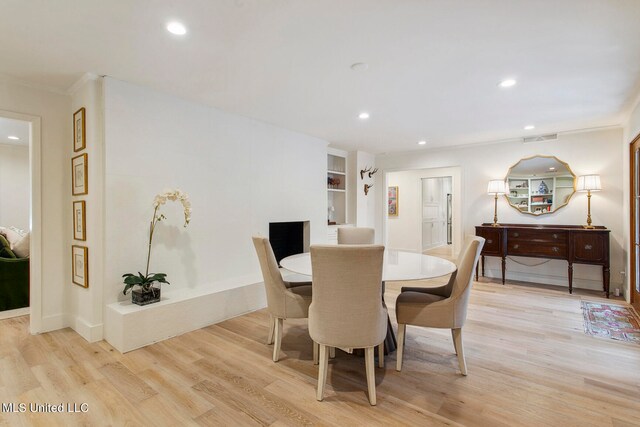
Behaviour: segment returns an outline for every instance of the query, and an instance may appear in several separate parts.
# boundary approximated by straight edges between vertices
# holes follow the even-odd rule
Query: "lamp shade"
[[[600,176],[594,174],[592,175],[587,175],[579,176],[578,178],[576,190],[581,192],[592,191],[601,191],[601,183]]]
[[[488,184],[487,193],[490,195],[501,195],[507,193],[508,191],[507,185],[505,181],[501,180],[491,180]]]

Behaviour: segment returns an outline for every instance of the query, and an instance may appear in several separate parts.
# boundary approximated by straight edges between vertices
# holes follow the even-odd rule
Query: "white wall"
[[[42,327],[31,332],[40,332],[57,329],[67,326],[64,311],[64,302],[71,282],[69,273],[70,255],[70,228],[68,221],[70,217],[70,167],[68,161],[68,149],[72,142],[70,107],[70,96],[28,86],[3,77],[0,80],[0,110],[41,117],[41,137],[42,149],[41,153],[42,257]]]
[[[387,236],[387,244],[390,248],[418,252],[422,252],[422,178],[452,176],[453,239],[454,251],[458,250],[463,234],[461,199],[460,195],[462,191],[461,171],[459,167],[452,167],[448,168],[424,169],[405,171],[391,172],[387,173],[387,186],[398,186],[399,216],[388,217],[386,230]]]
[[[24,230],[28,230],[30,221],[29,206],[30,198],[29,150],[28,145],[6,145],[0,144],[0,225],[5,227],[14,226]]]
[[[377,173],[370,179],[368,173],[364,175],[364,179],[360,179],[360,171],[369,168],[375,168],[375,155],[360,151],[355,152],[356,164],[355,172],[356,176],[356,184],[355,188],[356,200],[356,227],[375,227],[375,205],[377,191],[379,186],[375,185]],[[366,196],[364,192],[364,184],[374,185],[374,187],[370,188]]]
[[[594,194],[592,198],[592,215],[594,224],[607,226],[611,231],[611,289],[621,286],[622,278],[619,273],[624,268],[623,249],[624,230],[622,209],[623,197],[622,147],[620,142],[623,136],[622,128],[560,135],[560,140],[553,142],[524,144],[512,142],[434,150],[418,151],[378,156],[376,162],[380,170],[391,171],[459,166],[462,171],[462,217],[464,234],[475,234],[474,226],[486,222],[491,222],[493,217],[493,202],[486,192],[487,183],[490,179],[504,178],[509,168],[521,158],[536,155],[554,155],[568,163],[576,175],[595,173],[601,174],[603,191]],[[582,224],[586,221],[586,196],[582,193],[576,193],[567,206],[552,214],[537,217],[521,214],[508,205],[504,198],[500,198],[498,204],[499,221],[506,223]],[[509,260],[507,277],[524,280],[535,276],[536,280],[546,283],[566,285],[567,263],[562,261],[553,261],[537,267],[523,267]],[[574,286],[601,290],[601,267],[576,265],[574,269]],[[499,260],[487,257],[487,268],[492,275],[499,276]],[[377,214],[376,227],[379,231],[383,230],[383,215]],[[384,204],[383,195],[377,197],[378,207]],[[521,259],[527,263],[538,263],[536,259]],[[384,185],[381,173],[376,184]]]
[[[68,118],[81,107],[85,107],[86,141],[86,149],[74,153],[71,142],[66,148],[69,165],[72,157],[86,153],[88,157],[88,195],[70,197],[74,201],[84,200],[86,204],[86,241],[77,241],[73,240],[73,244],[88,247],[89,259],[89,288],[84,288],[74,284],[69,286],[66,307],[69,326],[90,342],[101,340],[103,336],[103,299],[104,259],[103,246],[104,242],[103,201],[104,197],[103,116],[102,79],[88,73],[74,85],[70,91],[72,100]],[[73,236],[72,223],[72,213],[70,212],[67,226],[69,236]]]
[[[181,208],[174,203],[162,207],[167,220],[158,226],[154,240],[150,271],[167,273],[171,290],[207,287],[220,290],[262,281],[258,261],[250,237],[255,234],[268,235],[268,222],[311,220],[311,243],[327,242],[326,142],[300,134],[109,78],[105,78],[105,246],[104,303],[131,298],[122,294],[121,274],[145,270],[149,222],[152,215],[152,202],[155,195],[167,188],[180,188],[190,195],[193,207],[192,223],[184,229]]]

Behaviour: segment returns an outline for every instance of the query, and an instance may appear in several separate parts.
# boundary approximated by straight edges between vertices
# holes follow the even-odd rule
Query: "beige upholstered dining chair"
[[[329,246],[311,246],[311,256],[313,275],[313,300],[309,310],[309,333],[314,342],[320,345],[320,361],[317,394],[317,399],[322,401],[328,366],[328,353],[330,348],[364,348],[369,400],[372,406],[376,404],[374,361],[374,351],[376,347],[381,348],[387,332],[387,311],[381,300],[384,245],[329,245]]]
[[[485,240],[480,237],[475,237],[469,240],[460,257],[457,271],[452,274],[448,284],[435,289],[421,288],[403,288],[396,301],[396,313],[398,324],[397,371],[401,370],[405,340],[406,324],[412,325],[436,328],[448,328],[452,329],[452,335],[461,373],[467,376],[466,362],[464,356],[462,337],[462,328],[466,320],[468,302],[472,284],[473,273]]]
[[[357,245],[374,244],[375,236],[375,231],[373,228],[359,227],[343,227],[337,229],[337,236],[338,244],[348,244]]]
[[[402,292],[409,291],[419,292],[423,292],[448,298],[451,294],[454,282],[454,276],[451,276],[445,285],[434,287],[402,287],[401,290]],[[459,253],[455,262],[456,267],[459,268],[461,264],[466,249],[471,242],[475,237],[474,235],[467,235],[464,240],[462,247]],[[457,274],[454,271],[453,275]]]
[[[307,318],[311,299],[312,289],[311,284],[288,287],[280,272],[270,243],[267,238],[254,236],[253,241],[259,260],[264,281],[267,299],[267,309],[270,315],[269,334],[267,344],[274,343],[273,356],[273,361],[278,362],[281,343],[283,326],[283,320],[289,318]]]

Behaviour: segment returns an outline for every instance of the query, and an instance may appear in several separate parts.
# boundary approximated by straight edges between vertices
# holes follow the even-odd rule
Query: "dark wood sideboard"
[[[572,293],[573,269],[573,264],[580,264],[601,265],[603,269],[603,288],[607,298],[609,298],[610,268],[610,251],[609,236],[610,230],[605,227],[599,226],[592,229],[586,229],[578,225],[547,225],[525,224],[503,224],[496,226],[486,223],[476,227],[476,235],[486,239],[481,255],[482,276],[484,276],[484,266],[485,256],[491,256],[500,257],[502,261],[502,283],[505,284],[506,257],[510,255],[515,256],[566,260],[568,264],[568,276],[569,292]],[[476,267],[476,281],[478,278],[478,267]]]

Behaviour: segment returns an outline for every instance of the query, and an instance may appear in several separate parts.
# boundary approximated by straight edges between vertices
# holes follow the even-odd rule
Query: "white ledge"
[[[134,305],[130,300],[111,303],[106,306],[105,327],[105,339],[118,350],[123,353],[231,318],[266,307],[266,299],[263,282],[221,290],[204,287],[190,289],[186,288],[168,289],[168,285],[163,288],[160,302],[142,306]]]

